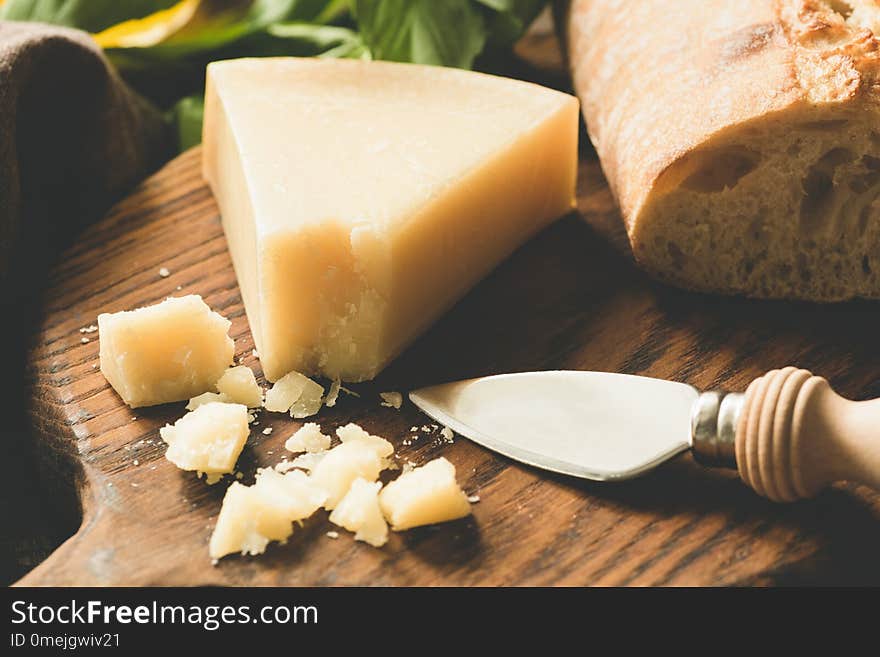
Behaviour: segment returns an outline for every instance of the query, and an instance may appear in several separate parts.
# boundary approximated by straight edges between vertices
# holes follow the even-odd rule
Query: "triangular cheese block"
[[[204,171],[216,197],[250,323],[265,375],[272,381],[293,370],[351,381],[368,380],[521,243],[572,207],[577,165],[578,102],[574,97],[529,83],[453,69],[393,63],[330,59],[264,58],[217,62],[209,64],[204,125]]]

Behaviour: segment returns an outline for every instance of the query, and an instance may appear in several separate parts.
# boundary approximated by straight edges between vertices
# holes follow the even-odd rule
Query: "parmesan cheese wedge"
[[[349,381],[369,380],[467,291],[527,239],[572,208],[577,168],[578,101],[572,96],[529,83],[450,68],[340,59],[263,58],[220,61],[208,64],[203,145],[203,170],[216,198],[250,324],[266,377],[273,382],[293,370]]]
[[[247,407],[243,405],[218,402],[209,402],[201,405],[175,422],[160,429],[160,436],[167,443],[166,458],[182,469],[206,474],[208,484],[216,483],[224,474],[232,472],[249,434]]]
[[[440,457],[402,474],[395,480],[389,483],[380,493],[379,500],[383,512],[395,531],[462,518],[471,513],[470,504],[466,495],[456,482],[455,467],[446,458]]]

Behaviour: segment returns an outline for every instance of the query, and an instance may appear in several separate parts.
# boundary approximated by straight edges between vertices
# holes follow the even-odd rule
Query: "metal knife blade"
[[[625,374],[579,371],[546,371],[497,375],[427,387],[409,393],[410,400],[429,416],[482,446],[524,463],[551,471],[594,480],[620,480],[633,477],[688,449],[691,444],[691,412],[699,393],[695,388],[685,384]]]

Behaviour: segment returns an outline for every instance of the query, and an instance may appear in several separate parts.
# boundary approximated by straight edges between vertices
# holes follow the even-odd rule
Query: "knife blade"
[[[496,375],[428,387],[409,393],[410,400],[429,416],[478,444],[521,462],[555,472],[599,481],[633,478],[691,447],[691,414],[700,393],[690,385],[645,377],[612,373],[577,371],[545,371]]]

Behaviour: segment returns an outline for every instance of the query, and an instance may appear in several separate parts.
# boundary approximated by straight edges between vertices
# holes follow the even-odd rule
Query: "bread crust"
[[[738,133],[770,125],[777,131],[811,117],[880,117],[880,2],[876,0],[691,0],[571,0],[566,27],[568,59],[589,132],[624,219],[636,260],[662,277],[688,287],[763,296],[791,296],[822,299],[880,295],[844,286],[828,293],[794,286],[781,294],[753,288],[737,280],[725,286],[682,278],[652,256],[654,231],[652,207],[676,182],[669,173],[688,155],[717,143],[732,143]]]

